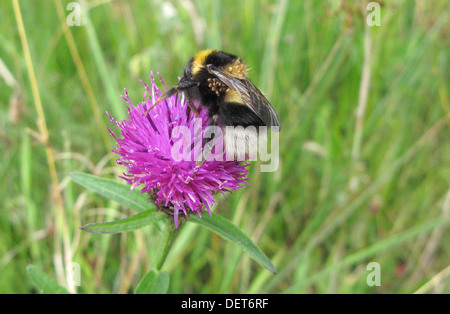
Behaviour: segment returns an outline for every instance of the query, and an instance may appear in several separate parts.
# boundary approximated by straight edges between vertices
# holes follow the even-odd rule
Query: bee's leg
[[[147,110],[145,111],[144,116],[146,116],[149,112],[151,110],[159,103],[164,100],[178,93],[177,86],[175,86],[163,94],[159,96],[159,97],[155,103]]]
[[[159,96],[158,100],[152,105],[152,107],[147,110],[143,115],[147,115],[150,110],[154,108],[157,104],[166,99],[180,92],[180,91],[184,91],[189,89],[195,86],[198,86],[199,82],[189,80],[181,79],[179,83],[172,88],[170,89],[166,92]],[[196,110],[196,108],[194,112],[198,111]],[[190,102],[189,105],[191,107]],[[188,101],[189,103],[189,98]],[[193,105],[192,106],[195,108]]]
[[[185,92],[186,99],[188,103],[187,114],[189,116],[191,110],[194,114],[196,115],[194,116],[198,116],[198,111],[194,104],[193,100],[194,98],[192,94],[191,90],[187,89]]]
[[[187,98],[188,104],[188,108],[194,112],[195,116],[198,116],[199,113],[193,102],[191,97],[189,97]]]
[[[191,80],[181,79],[180,81],[174,88],[180,91],[188,90],[189,89],[195,86],[199,86],[200,83],[196,81]]]

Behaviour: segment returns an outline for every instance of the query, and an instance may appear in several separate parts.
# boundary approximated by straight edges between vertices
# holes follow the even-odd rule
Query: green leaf
[[[155,212],[152,210],[146,210],[136,215],[122,219],[110,222],[88,224],[80,228],[87,232],[91,233],[112,234],[131,231],[142,228],[146,226],[162,219],[165,217],[165,214],[161,212]]]
[[[167,271],[162,272],[158,272],[154,270],[150,270],[141,280],[138,285],[134,293],[137,294],[166,294],[168,290],[169,284],[169,275]]]
[[[243,248],[250,256],[252,258],[262,266],[271,272],[275,274],[276,270],[275,268],[267,256],[252,242],[250,238],[243,233],[239,228],[226,219],[217,214],[213,214],[213,216],[204,215],[200,218],[196,216],[190,216],[188,220],[197,223],[210,229],[218,234],[227,240],[233,241]]]
[[[89,174],[77,172],[69,174],[73,181],[109,199],[111,199],[125,206],[140,212],[154,208],[154,205],[148,201],[146,195],[136,190],[130,191],[130,186],[112,180],[94,176]]]
[[[63,287],[59,285],[42,271],[33,265],[28,265],[26,268],[28,274],[40,292],[47,294],[69,294],[69,292]]]

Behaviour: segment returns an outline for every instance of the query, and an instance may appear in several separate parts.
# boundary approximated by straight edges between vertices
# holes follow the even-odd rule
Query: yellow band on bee
[[[192,75],[196,75],[205,65],[206,59],[213,51],[216,51],[213,49],[209,49],[201,51],[194,56],[192,63]]]
[[[240,104],[244,105],[243,101],[239,93],[240,92],[235,91],[231,89],[228,89],[225,94],[224,101],[224,102],[231,103]]]

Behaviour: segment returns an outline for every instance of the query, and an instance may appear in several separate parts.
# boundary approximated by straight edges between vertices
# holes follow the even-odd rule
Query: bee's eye
[[[189,66],[187,66],[186,68],[185,66],[184,73],[184,77],[187,78],[191,77],[191,70]]]

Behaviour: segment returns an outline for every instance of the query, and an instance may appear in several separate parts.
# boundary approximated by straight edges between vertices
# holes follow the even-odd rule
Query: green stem
[[[165,261],[171,246],[172,246],[173,241],[176,233],[177,233],[178,229],[174,229],[172,225],[171,224],[171,219],[170,222],[168,221],[162,235],[161,244],[160,246],[156,257],[155,268],[158,272],[160,270]]]

